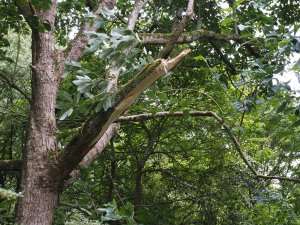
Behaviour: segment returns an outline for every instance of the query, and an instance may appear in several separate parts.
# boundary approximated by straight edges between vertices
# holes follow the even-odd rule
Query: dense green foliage
[[[262,175],[299,178],[300,142],[299,138],[300,124],[299,96],[287,84],[279,81],[277,77],[294,75],[299,77],[300,63],[299,55],[300,47],[299,29],[300,25],[300,3],[296,1],[270,0],[196,1],[195,17],[186,28],[186,33],[200,28],[220,34],[237,34],[242,38],[239,42],[203,38],[193,42],[177,45],[170,54],[171,58],[183,49],[190,48],[192,53],[177,70],[166,76],[148,89],[129,110],[126,115],[167,111],[183,111],[183,117],[158,118],[141,122],[124,122],[108,147],[90,168],[80,168],[81,177],[61,195],[61,204],[56,213],[54,224],[178,224],[244,224],[281,225],[300,224],[300,186],[295,182],[283,180],[256,179],[240,157],[228,134],[217,121],[209,117],[191,117],[188,112],[199,110],[216,112],[228,124],[254,168]],[[141,37],[141,33],[170,33],[172,25],[177,18],[175,13],[187,7],[187,1],[175,0],[164,1],[150,0],[143,11],[133,32],[126,28],[126,21],[135,1],[118,0],[114,12],[105,10],[96,22],[97,32],[88,32],[91,41],[79,63],[71,61],[67,63],[57,103],[57,116],[60,131],[56,134],[63,148],[86,119],[94,112],[110,108],[115,100],[114,92],[106,93],[107,82],[105,72],[109,63],[121,68],[119,83],[123,85],[146,64],[153,61],[161,47],[157,45],[143,45],[137,42]],[[30,91],[30,30],[9,1],[0,0],[0,128],[0,160],[20,159],[24,149],[29,103],[25,97]],[[91,19],[85,0],[60,2],[56,27],[57,48],[69,48],[66,44],[83,21]],[[2,198],[0,193],[0,224],[12,224],[15,200]],[[18,172],[0,171],[0,187],[18,191]],[[46,7],[48,1],[31,1],[35,7]],[[42,30],[48,30],[47,24],[40,24],[37,17],[36,25]],[[88,1],[92,7],[98,1]],[[23,90],[22,94],[15,86]]]

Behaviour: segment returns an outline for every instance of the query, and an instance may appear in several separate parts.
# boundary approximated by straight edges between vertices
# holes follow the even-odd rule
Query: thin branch
[[[79,30],[79,31],[75,37],[72,41],[71,41],[69,49],[68,47],[65,52],[64,52],[66,60],[68,60],[77,61],[82,55],[88,43],[89,39],[85,33],[86,31],[95,30],[96,30],[96,28],[91,26],[91,22],[90,21],[86,21]],[[116,0],[104,0],[99,2],[99,3],[93,12],[95,19],[99,18],[100,11],[104,8],[106,8],[112,10],[116,2]]]
[[[31,102],[31,99],[29,95],[23,90],[8,78],[7,77],[2,70],[1,72],[0,70],[0,79],[3,83],[4,82],[14,89],[16,90],[22,95],[30,102]]]
[[[63,206],[76,209],[82,212],[88,216],[92,216],[92,213],[87,210],[84,208],[80,206],[74,204],[63,202],[58,203],[62,206]]]
[[[223,62],[227,65],[228,71],[229,73],[234,75],[236,74],[236,70],[235,67],[223,53],[216,43],[214,41],[210,40],[209,41],[209,42],[212,46],[215,51],[219,54],[219,56]]]
[[[128,20],[128,27],[130,30],[134,30],[135,25],[138,17],[140,13],[140,12],[145,5],[150,1],[148,0],[136,0],[135,3],[135,4],[131,13]]]
[[[295,178],[284,177],[278,176],[269,176],[261,175],[257,175],[256,178],[259,179],[267,179],[274,180],[272,179],[283,180],[290,181],[298,183],[300,183],[300,180]]]
[[[178,25],[172,34],[172,35],[169,41],[166,45],[158,54],[158,58],[164,58],[167,56],[174,46],[174,45],[180,36],[183,32],[186,26],[190,20],[194,15],[194,0],[189,0],[187,9],[186,14],[182,20]]]
[[[232,132],[228,125],[224,122],[224,120],[215,113],[210,111],[192,111],[188,114],[193,117],[198,116],[203,116],[212,117],[219,123],[220,123],[227,133],[234,144],[240,156],[250,171],[254,174],[255,178],[260,179],[274,179],[291,181],[296,182],[300,182],[300,180],[295,178],[282,177],[276,176],[267,176],[258,174],[258,173],[251,164],[247,158],[241,147],[239,142]],[[154,119],[154,118],[171,117],[180,117],[184,115],[184,113],[182,112],[171,112],[166,111],[162,112],[159,112],[154,114],[148,113],[131,116],[124,116],[120,117],[115,121],[118,122],[137,122]]]

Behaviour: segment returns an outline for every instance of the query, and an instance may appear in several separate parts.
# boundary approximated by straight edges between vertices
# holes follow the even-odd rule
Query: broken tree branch
[[[115,104],[106,111],[103,110],[95,114],[86,122],[81,131],[66,147],[59,158],[59,164],[65,179],[79,163],[104,134],[110,125],[132,105],[141,93],[160,78],[169,72],[175,69],[191,51],[188,49],[182,52],[176,57],[170,60],[159,59],[149,64],[135,77],[120,90],[117,92]]]
[[[109,143],[114,134],[118,131],[120,126],[116,124],[112,124],[107,130],[97,143],[95,145],[83,159],[80,163],[81,168],[82,167],[87,167],[92,164],[92,163],[102,152]],[[107,77],[108,85],[106,91],[109,92],[113,92],[117,90],[117,84],[120,71],[120,68],[113,67],[115,66],[111,64],[111,68],[108,69],[106,79]],[[128,22],[128,28],[133,31],[134,27],[135,27],[138,16],[142,8],[146,5],[149,0],[144,0],[142,1],[136,0],[136,3],[129,17]],[[74,176],[72,175],[76,175],[80,174],[75,171],[74,170],[74,174],[72,171],[71,175],[74,179]]]
[[[93,148],[93,151],[89,151],[89,152],[83,159],[80,163],[79,165],[83,167],[87,167],[91,165],[94,160],[102,153],[105,148],[110,142],[111,139],[116,132],[117,131],[119,130],[120,126],[118,123],[115,123],[111,125],[100,139],[95,145]]]

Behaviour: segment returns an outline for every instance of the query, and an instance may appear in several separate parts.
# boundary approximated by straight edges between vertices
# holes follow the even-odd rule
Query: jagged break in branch
[[[103,135],[110,125],[113,123],[131,106],[141,93],[160,78],[169,72],[175,69],[191,51],[188,49],[182,52],[176,57],[170,60],[165,60],[159,59],[149,64],[134,78],[117,93],[116,102],[113,106],[106,111],[101,111],[95,114],[86,122],[81,131],[66,147],[58,159],[62,174],[63,174],[62,179],[66,179],[71,172],[80,162],[89,151]]]

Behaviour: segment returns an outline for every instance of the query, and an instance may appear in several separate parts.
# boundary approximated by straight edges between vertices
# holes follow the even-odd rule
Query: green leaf
[[[287,105],[287,103],[285,100],[278,108],[276,112],[279,113],[283,112]]]
[[[69,67],[81,68],[81,66],[79,62],[73,61],[66,61],[65,65]]]
[[[244,133],[244,128],[242,126],[238,125],[237,127],[240,132],[243,133]]]
[[[299,71],[300,69],[300,58],[292,67],[291,69],[294,71]]]
[[[292,124],[292,127],[299,127],[300,125],[300,120],[298,120]]]
[[[222,27],[223,26],[225,26],[233,22],[233,18],[229,17],[225,19],[221,22]]]
[[[204,56],[200,55],[196,57],[194,57],[194,60],[205,61],[206,61],[206,58]]]
[[[99,53],[99,57],[102,58],[106,58],[110,56],[115,50],[114,48],[108,48]]]
[[[69,102],[73,103],[73,99],[71,95],[67,92],[62,90],[61,89],[58,93],[58,95],[59,97],[67,99]]]
[[[233,12],[233,8],[231,7],[227,7],[229,8],[222,8],[222,11],[225,12],[232,13]]]
[[[118,68],[122,67],[125,62],[126,62],[126,58],[125,57],[123,58],[120,57],[115,63],[115,66]]]
[[[97,20],[96,20],[94,24],[94,27],[97,29],[103,28],[107,25],[109,21],[102,18]]]
[[[234,3],[235,8],[236,7],[242,4],[245,0],[236,0]]]
[[[120,59],[121,58],[125,58],[126,57],[125,54],[124,54],[121,52],[115,52],[110,55],[110,58],[112,61],[116,61]]]
[[[112,10],[110,10],[106,7],[102,7],[101,13],[105,16],[110,17],[115,17],[114,11]]]
[[[64,71],[63,76],[62,74],[62,78],[66,78],[71,72],[72,71]]]
[[[73,113],[73,108],[69,108],[67,111],[63,112],[59,118],[59,120],[64,120],[68,117]]]
[[[133,203],[127,202],[125,207],[124,205],[120,210],[120,215],[127,217],[132,217],[134,214],[134,205],[132,204]]]
[[[188,110],[183,110],[183,119],[187,120],[188,118],[189,120],[190,114]]]
[[[132,46],[132,45],[135,41],[134,37],[133,39],[123,40],[125,41],[120,41],[116,48],[118,50],[124,50],[131,46]]]
[[[147,95],[149,99],[156,99],[157,98],[155,92],[150,90],[147,92],[146,91],[146,95]]]
[[[105,99],[104,100],[103,109],[106,111],[114,105],[115,101],[114,96],[111,95],[107,95]]]

